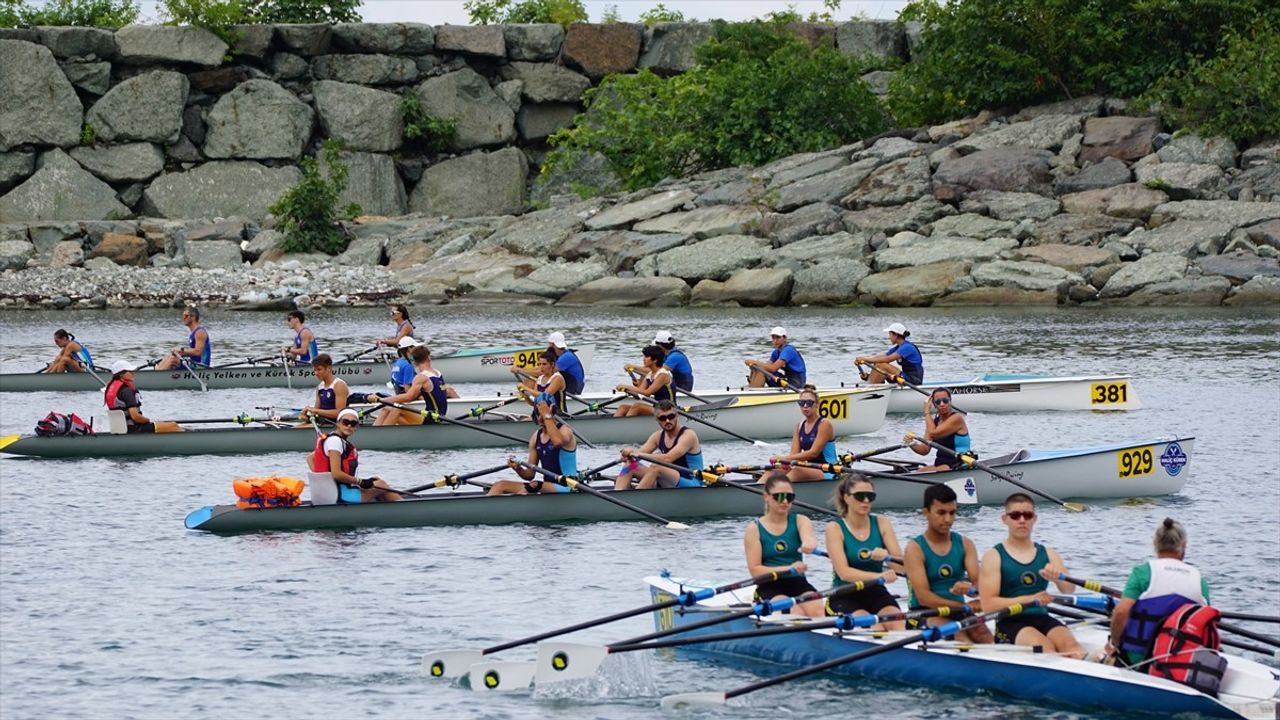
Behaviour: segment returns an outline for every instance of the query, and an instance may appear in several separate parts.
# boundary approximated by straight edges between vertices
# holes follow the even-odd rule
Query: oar
[[[247,358],[243,361],[234,361],[213,366],[211,366],[211,369],[216,369],[240,366],[247,364],[255,364],[274,359],[276,355],[268,355],[256,358]]]
[[[908,438],[924,443],[938,450],[946,452],[960,460],[963,464],[970,465],[1023,489],[1033,494],[1055,503],[1072,512],[1083,512],[1087,507],[1078,503],[1064,501],[1048,493],[1034,488],[1004,472],[996,470],[990,466],[979,461],[970,454],[958,452],[941,444],[912,433],[907,433]]]
[[[850,465],[856,462],[866,460],[876,456],[902,449],[907,447],[907,443],[896,443],[896,444],[862,452],[847,452],[840,455],[839,458],[842,463],[846,465]]]
[[[148,362],[135,368],[135,372],[145,370],[154,366],[160,362],[163,357]]]
[[[1101,611],[1108,614],[1112,613],[1115,603],[1114,596],[1107,595],[1099,596],[1060,594],[1054,593],[1054,601],[1091,611]],[[1219,621],[1218,625],[1219,629],[1280,649],[1280,639],[1259,633],[1231,624]],[[1228,615],[1219,611],[1224,618]]]
[[[1089,619],[1093,616],[1108,616],[1108,611],[1094,607],[1090,603],[1069,603],[1090,614],[1079,613],[1060,606],[1058,602],[1048,608],[1052,613],[1075,619]],[[1278,650],[1233,640],[1221,637],[1220,641],[1222,645],[1257,653],[1265,656],[1280,657],[1280,650]],[[1219,622],[1219,629],[1235,632],[1238,628],[1225,626]]]
[[[634,457],[647,462],[674,470],[688,477],[701,481],[705,485],[721,484],[761,496],[766,495],[763,489],[723,479],[723,475],[731,471],[743,472],[748,466],[739,466],[735,468],[729,468],[722,465],[718,465],[709,470],[696,471],[661,459],[649,454],[641,453],[633,453]],[[797,500],[792,505],[802,508],[835,516],[840,516],[836,512],[830,509]]]
[[[526,645],[559,636],[611,623],[636,616],[677,606],[690,606],[719,594],[796,575],[794,571],[767,573],[717,587],[682,591],[670,599],[627,610],[478,650],[449,650],[429,652],[423,655],[422,672],[432,678],[455,678],[466,674],[472,664],[480,662],[483,656]]]
[[[528,439],[521,439],[511,435],[482,427],[478,425],[458,420],[424,409],[420,410],[398,403],[388,401],[382,398],[378,398],[378,403],[384,406],[391,407],[404,411],[421,415],[428,420],[461,426],[502,438],[517,444],[527,444]]]
[[[677,413],[683,417],[694,422],[698,422],[721,432],[759,447],[772,447],[772,444],[751,438],[744,435],[728,429],[720,425],[693,415],[677,406],[674,408]],[[649,403],[655,407],[655,413],[659,401],[649,397],[632,395],[636,398]]]
[[[916,385],[909,383],[900,374],[887,378],[886,382],[890,384],[896,384],[902,387],[906,387],[926,397],[931,397],[932,393]],[[965,411],[955,406],[953,401],[952,409],[962,415],[968,415]],[[865,366],[874,371],[878,370],[874,364],[867,364]],[[861,372],[862,364],[856,364]]]
[[[491,405],[479,407],[471,407],[466,414],[460,415],[455,418],[460,420],[468,417],[475,418],[479,418],[489,412],[514,403],[523,401],[522,397],[517,394],[512,397]]]
[[[224,423],[233,423],[241,425],[246,425],[257,422],[268,421],[279,421],[283,422],[288,421],[300,420],[301,418],[296,416],[275,418],[276,417],[260,418],[255,418],[245,413],[229,418],[225,417],[219,418],[187,419],[175,420],[171,421],[180,424],[201,424]]]
[[[197,381],[201,388],[202,392],[207,392],[207,384],[196,372],[196,371],[184,355],[178,354],[180,362]]]
[[[572,476],[559,475],[538,466],[525,462],[519,462],[520,465],[536,473],[543,475],[554,483],[566,486],[573,490],[595,496],[662,524],[669,529],[682,530],[690,528],[686,524],[668,520],[656,514],[627,502],[620,500],[592,487]]]
[[[1112,598],[1122,598],[1122,592],[1115,588],[1104,585],[1094,580],[1083,580],[1064,574],[1060,574],[1058,579],[1083,587],[1088,590],[1108,596],[1107,602],[1112,603],[1103,609],[1109,612],[1114,604]],[[1258,635],[1239,627],[1219,622],[1219,627],[1246,637],[1280,647],[1280,641],[1273,640],[1268,636]],[[1280,622],[1280,618],[1275,617],[1225,611],[1219,611],[1222,618],[1266,622]]]
[[[335,365],[348,362],[374,351],[380,349],[380,346],[375,345],[365,349],[349,353],[345,356],[334,363]]]
[[[978,504],[976,489],[967,486],[972,480],[968,478],[958,478],[942,483],[934,480],[930,480],[924,475],[914,476],[896,473],[888,473],[857,468],[852,468],[839,464],[815,463],[804,461],[780,461],[775,464],[783,467],[792,466],[810,468],[833,473],[838,475],[844,472],[858,473],[870,477],[926,485],[933,485],[942,484],[948,486],[956,493],[958,504]]]
[[[1023,606],[1015,604],[1001,611],[981,614],[949,622],[942,625],[928,627],[922,631],[899,640],[887,643],[798,669],[775,677],[723,692],[684,693],[662,697],[661,706],[664,710],[673,710],[691,707],[724,705],[729,699],[821,672],[918,643],[937,641],[989,620],[995,620],[1023,611]],[[1036,606],[1038,602],[1032,602],[1028,607]]]
[[[286,371],[288,389],[292,390],[292,376],[289,357],[283,347],[280,352],[280,356],[283,366]]]
[[[406,493],[415,493],[432,488],[447,487],[455,488],[475,478],[494,473],[509,468],[508,463],[503,464],[459,475],[455,473],[426,484],[407,489]],[[472,483],[482,487],[488,487],[486,484]]]
[[[628,399],[630,395],[626,393],[622,393],[600,403],[588,402],[582,410],[575,411],[570,417],[576,417],[588,413],[597,412],[624,399]]]
[[[672,382],[672,387],[677,393],[681,393],[700,402],[705,404],[711,402],[689,390],[685,390],[674,385],[674,376]],[[631,377],[633,385],[638,383],[640,379],[640,373],[630,369],[626,369],[627,373]]]

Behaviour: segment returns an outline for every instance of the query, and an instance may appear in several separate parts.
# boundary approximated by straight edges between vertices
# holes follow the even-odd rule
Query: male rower
[[[585,383],[585,369],[577,356],[568,346],[563,333],[557,331],[550,334],[548,338],[548,350],[556,354],[555,368],[563,375],[566,385],[566,392],[570,394],[581,394]]]
[[[57,357],[45,368],[44,373],[84,372],[93,368],[93,362],[89,351],[86,346],[76,340],[75,336],[62,329],[57,329],[53,336],[55,345],[60,349]]]
[[[972,541],[951,529],[956,518],[957,496],[949,486],[934,483],[924,490],[922,511],[927,523],[926,531],[908,542],[904,550],[904,565],[910,585],[909,605],[913,610],[945,607],[962,608],[967,604],[964,599],[979,576],[979,557]],[[977,643],[992,643],[992,634],[985,624],[978,624],[956,634],[956,639]],[[938,625],[948,622],[947,618],[927,618],[928,625]]]
[[[876,368],[867,374],[859,368],[861,378],[872,383],[884,383],[886,379],[901,376],[907,383],[918,385],[924,382],[924,371],[922,357],[918,349],[909,339],[910,333],[903,324],[894,322],[884,329],[890,338],[891,346],[883,355],[869,356],[858,356],[854,358],[855,365],[871,364]]]
[[[1015,604],[1022,604],[1023,610],[1016,615],[999,619],[996,624],[997,642],[1042,648],[1046,652],[1082,659],[1086,656],[1070,629],[1048,613],[1047,607],[1053,598],[1047,591],[1049,581],[1053,581],[1062,593],[1074,593],[1075,586],[1058,578],[1067,572],[1058,553],[1052,548],[1034,542],[1031,536],[1037,519],[1033,498],[1021,492],[1006,497],[1002,519],[1008,530],[1006,538],[983,555],[979,588],[983,612],[997,612]],[[1037,599],[1041,604],[1035,608],[1027,606]]]
[[[318,348],[318,343],[312,330],[305,326],[305,314],[299,310],[293,310],[286,315],[286,322],[288,326],[295,334],[292,345],[281,347],[282,352],[289,356],[289,360],[302,364],[309,363],[316,357],[320,355]]]
[[[117,360],[111,365],[112,378],[104,389],[104,401],[108,411],[119,410],[124,411],[127,434],[140,434],[181,432],[185,429],[173,421],[153,421],[141,413],[141,398],[134,382],[135,365],[125,360]]]
[[[334,375],[332,357],[327,354],[319,354],[310,362],[318,383],[313,404],[302,408],[300,416],[304,422],[313,417],[335,421],[339,413],[347,407],[349,392],[348,383]]]
[[[556,400],[548,393],[539,393],[534,399],[534,417],[536,426],[528,444],[528,464],[536,466],[560,476],[573,476],[577,474],[576,439],[571,428],[556,417]],[[491,496],[509,494],[554,493],[570,492],[569,487],[551,481],[540,474],[518,463],[511,457],[508,465],[521,477],[520,481],[504,480],[495,482],[486,493]]]
[[[704,470],[704,464],[699,438],[694,430],[681,424],[675,404],[668,400],[658,401],[654,417],[660,427],[639,448],[625,447],[621,450],[622,459],[630,461],[619,475],[615,483],[615,490],[632,489],[632,482],[636,482],[633,489],[644,490],[659,487],[666,488],[700,486],[701,482],[689,475],[667,467],[640,464],[634,457],[637,453],[650,454],[666,462],[694,471]]]
[[[360,478],[356,476],[358,465],[358,452],[351,439],[360,424],[359,414],[349,407],[338,413],[336,430],[318,437],[312,453],[308,457],[308,464],[313,473],[331,473],[335,483],[360,488],[361,502],[397,501],[403,499],[386,482],[377,477]]]
[[[385,399],[383,402],[404,404],[420,400],[424,401],[424,409],[442,415],[446,414],[448,409],[448,399],[458,397],[456,392],[444,382],[443,375],[432,367],[430,349],[424,345],[417,345],[411,352],[410,356],[416,373],[410,385],[402,392]],[[376,426],[422,424],[425,418],[420,413],[404,411],[393,407],[388,407],[383,409],[375,423]]]
[[[186,364],[196,367],[208,367],[211,363],[211,342],[208,332],[200,323],[200,312],[195,306],[188,306],[182,312],[182,323],[190,330],[187,347],[175,347],[171,349],[170,353],[156,364],[156,369],[163,370],[178,368]]]
[[[749,359],[744,362],[750,370],[748,382],[751,387],[780,387],[779,377],[791,387],[798,389],[806,384],[807,374],[806,365],[800,353],[789,341],[786,329],[776,326],[769,331],[773,349],[767,361]]]
[[[662,364],[671,371],[677,390],[692,391],[694,386],[694,377],[690,362],[686,354],[675,346],[675,340],[670,332],[665,330],[656,332],[653,342],[666,353]]]

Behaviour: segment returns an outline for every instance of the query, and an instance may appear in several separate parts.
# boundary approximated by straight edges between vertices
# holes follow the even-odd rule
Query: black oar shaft
[[[900,373],[891,377],[889,383],[901,386],[906,387],[926,397],[932,397],[932,393],[918,386],[908,382],[904,379]],[[953,403],[952,409],[962,415],[967,415],[967,412],[957,407]],[[874,371],[879,371],[874,363],[864,363],[864,365]]]
[[[1083,506],[1075,503],[1069,503],[1053,495],[1030,486],[1013,477],[1009,474],[995,469],[971,456],[948,447],[924,437],[912,434],[913,438],[936,449],[947,453],[964,463],[969,464],[993,476],[1072,511],[1084,510]]]
[[[444,480],[446,485],[456,486],[456,484],[465,482],[474,478],[500,471],[510,466],[506,463],[503,464],[471,472],[461,475],[450,475],[433,482],[411,488],[405,491],[407,493],[415,493],[424,490],[440,486],[440,482]]]
[[[1244,613],[1236,612],[1222,611],[1221,614],[1224,618],[1236,620],[1269,623],[1280,623],[1280,616],[1272,616]]]
[[[1105,610],[1083,606],[1075,606],[1075,610],[1068,609],[1057,605],[1051,605],[1048,609],[1053,613],[1076,619],[1088,619],[1090,615],[1109,617],[1109,613]],[[1219,638],[1222,645],[1257,653],[1267,656],[1280,657],[1280,651],[1248,643],[1244,643],[1226,638]],[[1228,628],[1219,623],[1219,629],[1228,630]]]
[[[430,420],[461,426],[506,439],[517,444],[527,443],[527,439],[523,439],[475,424],[457,420],[429,411],[416,409],[397,403],[378,398],[378,403],[385,406],[412,413],[419,414]]]
[[[575,478],[559,475],[538,466],[522,461],[521,465],[537,473],[542,474],[547,477],[553,482],[568,486],[570,489],[592,495],[635,513],[665,525],[673,529],[684,529],[683,525],[669,520],[652,512],[621,500],[594,488],[587,484],[579,481]]]
[[[720,425],[692,414],[676,406],[675,410],[679,415],[691,421],[700,423],[730,436],[744,441],[754,445],[765,445],[765,443],[728,429]],[[647,396],[636,396],[640,399],[656,407],[659,401]]]

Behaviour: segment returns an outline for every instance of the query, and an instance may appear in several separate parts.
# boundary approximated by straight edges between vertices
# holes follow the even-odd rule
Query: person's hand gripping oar
[[[1052,495],[1034,488],[1013,477],[1009,474],[995,469],[988,465],[979,461],[969,453],[961,453],[924,437],[909,432],[905,435],[908,442],[919,442],[944,452],[958,459],[961,463],[975,467],[993,476],[1061,506],[1070,512],[1083,512],[1087,507],[1078,503],[1064,501]]]

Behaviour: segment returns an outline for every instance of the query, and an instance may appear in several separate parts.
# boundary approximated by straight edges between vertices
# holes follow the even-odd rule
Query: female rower
[[[902,552],[889,517],[871,513],[876,494],[873,482],[857,472],[844,475],[839,483],[833,499],[842,519],[827,524],[825,530],[825,544],[833,569],[833,585],[840,586],[860,581],[872,581],[882,577],[885,584],[872,586],[860,591],[841,594],[830,599],[828,604],[834,613],[880,615],[900,612],[900,607],[886,586],[896,582],[898,575],[894,568],[885,563],[890,557],[901,558]],[[905,621],[893,621],[872,626],[873,630],[905,630]]]
[[[620,384],[615,387],[616,392],[651,398],[655,401],[665,399],[675,402],[675,388],[672,371],[662,365],[667,354],[657,345],[649,345],[642,349],[644,376],[634,384]],[[620,405],[615,413],[615,417],[654,415],[654,403],[641,401]],[[632,373],[635,366],[624,364],[624,369]]]
[[[956,455],[971,452],[971,440],[964,416],[953,409],[951,392],[946,388],[936,388],[925,401],[924,410],[925,429],[924,437],[952,450],[954,453],[939,450],[936,455],[934,464],[920,468],[919,472],[928,472],[958,469],[962,463]],[[903,438],[914,452],[920,455],[928,455],[931,446],[915,439],[911,433]]]
[[[310,362],[318,382],[313,405],[305,406],[300,413],[300,418],[306,422],[311,416],[335,421],[339,413],[347,407],[349,388],[344,380],[334,375],[332,357],[327,354],[319,354]]]
[[[407,337],[412,338],[415,332],[415,328],[409,317],[409,313],[406,306],[402,304],[398,304],[391,307],[391,320],[397,323],[396,335],[377,339],[376,344],[380,346],[386,345],[399,347],[400,340]]]
[[[280,349],[290,360],[301,364],[310,362],[319,355],[318,343],[312,330],[305,326],[305,314],[299,310],[293,310],[286,315],[286,322],[289,328],[296,334],[291,346],[284,346]]]
[[[133,372],[137,368],[133,364],[123,360],[117,360],[111,366],[112,378],[104,390],[104,400],[108,411],[119,410],[124,412],[128,434],[141,433],[160,433],[183,432],[183,428],[174,421],[153,421],[142,414],[140,394],[136,389]]]
[[[863,380],[873,383],[881,383],[890,378],[896,378],[899,374],[907,383],[918,385],[924,382],[924,371],[922,357],[915,345],[909,339],[910,333],[902,323],[894,323],[884,330],[889,336],[891,347],[882,355],[866,357],[862,356],[855,357],[854,361],[856,365],[869,364],[876,368],[869,373],[859,371]],[[894,366],[895,361],[899,366]]]
[[[312,453],[308,458],[308,465],[313,473],[330,473],[337,484],[359,487],[361,494],[361,502],[371,502],[398,501],[402,499],[386,482],[377,477],[360,478],[356,476],[358,465],[358,452],[351,438],[360,424],[359,415],[354,409],[348,408],[339,412],[335,431],[318,437]]]
[[[539,393],[534,400],[536,427],[528,443],[528,463],[561,476],[572,476],[577,474],[576,452],[576,440],[570,427],[556,418],[556,406],[554,398],[546,393]],[[523,479],[519,481],[505,480],[494,482],[487,495],[543,493],[566,493],[570,491],[569,487],[548,480],[538,473],[518,463],[511,457],[508,465]]]
[[[818,395],[813,385],[806,385],[800,394],[797,403],[803,418],[793,432],[791,451],[788,455],[771,458],[771,462],[785,465],[789,461],[797,461],[834,464],[838,462],[837,449],[834,440],[834,426],[828,419],[820,417],[817,410]],[[800,482],[832,479],[834,475],[816,468],[792,467],[787,472],[788,478],[794,482]]]
[[[555,409],[564,409],[566,384],[562,375],[555,367],[555,355],[548,351],[541,351],[538,357],[538,378],[526,377],[518,382],[517,389],[533,405],[533,399],[540,394],[545,393],[551,396],[555,402]]]
[[[782,471],[774,470],[765,474],[765,514],[748,525],[744,534],[744,548],[749,573],[753,576],[774,572],[793,570],[798,574],[757,585],[756,596],[758,600],[776,600],[816,591],[803,575],[807,569],[802,557],[802,553],[812,553],[817,546],[810,518],[792,512],[792,504],[795,498],[794,486]],[[819,618],[825,615],[824,603],[820,598],[793,605],[791,614]]]
[[[93,368],[92,358],[86,346],[76,340],[75,336],[62,329],[57,329],[53,336],[55,345],[60,349],[59,354],[46,368],[43,372],[49,373],[84,372]]]
[[[403,392],[381,401],[387,403],[405,403],[423,400],[425,410],[442,415],[447,414],[448,398],[458,396],[452,389],[445,384],[442,374],[431,366],[431,357],[429,348],[424,345],[417,345],[412,351],[410,356],[417,372],[411,385]],[[376,421],[374,426],[423,424],[424,418],[421,414],[388,407],[382,411]]]

